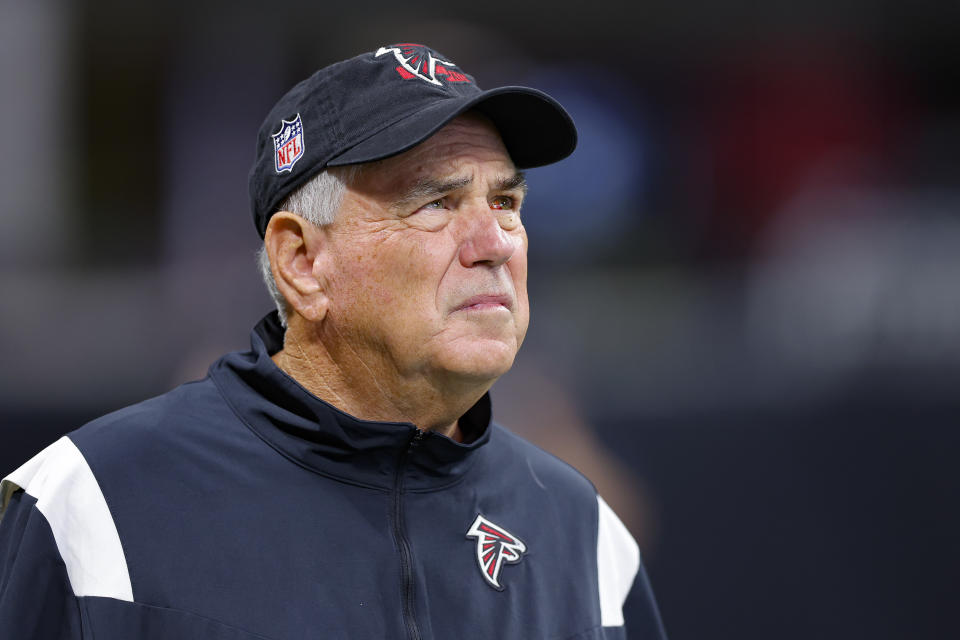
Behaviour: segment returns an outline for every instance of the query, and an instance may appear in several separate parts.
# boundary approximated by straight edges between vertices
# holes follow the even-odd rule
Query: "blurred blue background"
[[[485,86],[530,83],[567,104],[581,131],[581,146],[568,162],[529,172],[531,195],[523,213],[531,240],[532,327],[515,368],[494,387],[496,419],[573,463],[591,477],[637,536],[672,639],[960,638],[954,607],[959,569],[960,325],[960,11],[953,2],[610,3],[447,2],[434,4],[285,2],[258,5],[214,0],[144,4],[81,0],[0,0],[0,354],[0,476],[46,444],[96,416],[200,376],[219,353],[246,347],[248,331],[270,306],[253,263],[258,238],[249,217],[246,180],[259,123],[281,93],[320,66],[393,42],[424,42],[441,51]]]

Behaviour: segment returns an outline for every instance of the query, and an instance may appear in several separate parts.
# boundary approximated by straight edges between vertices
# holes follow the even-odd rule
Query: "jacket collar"
[[[273,363],[271,356],[282,348],[284,334],[275,311],[261,320],[251,334],[251,351],[226,354],[211,366],[210,375],[237,416],[261,438],[285,456],[314,471],[349,483],[384,489],[393,489],[401,482],[405,490],[424,491],[441,488],[457,481],[467,472],[490,437],[491,406],[487,393],[459,420],[468,444],[459,443],[441,434],[419,431],[412,423],[364,421],[352,416],[313,395]]]

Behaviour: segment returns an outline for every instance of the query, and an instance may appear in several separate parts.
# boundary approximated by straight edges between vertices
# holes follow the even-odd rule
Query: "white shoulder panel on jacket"
[[[4,479],[0,488],[0,516],[6,508],[11,496],[19,487],[37,500],[36,506],[48,522],[76,596],[100,596],[133,602],[132,589],[127,565],[116,527],[98,483],[82,454],[70,439],[65,436],[49,446]]]
[[[597,495],[599,509],[597,558],[599,593],[602,626],[622,626],[624,622],[622,609],[640,565],[640,557],[638,545],[627,529],[606,502]]]

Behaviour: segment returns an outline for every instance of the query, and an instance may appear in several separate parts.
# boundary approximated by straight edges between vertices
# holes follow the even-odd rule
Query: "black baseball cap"
[[[578,137],[571,117],[556,100],[539,90],[514,85],[484,90],[447,57],[423,45],[407,43],[387,46],[323,68],[288,91],[270,111],[259,130],[255,161],[248,177],[253,219],[262,238],[268,221],[279,205],[296,188],[325,168],[370,162],[399,154],[421,143],[460,114],[472,109],[485,115],[495,124],[515,165],[522,170],[556,162],[572,154]]]

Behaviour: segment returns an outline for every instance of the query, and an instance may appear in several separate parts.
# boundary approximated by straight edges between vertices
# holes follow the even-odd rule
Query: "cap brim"
[[[327,166],[338,166],[371,162],[399,154],[421,143],[459,115],[471,109],[475,109],[490,118],[497,128],[514,163],[520,170],[554,163],[570,155],[576,146],[577,134],[572,119],[559,103],[545,93],[532,88],[511,86],[493,89],[470,96],[443,100],[396,122],[375,133],[327,162]]]

